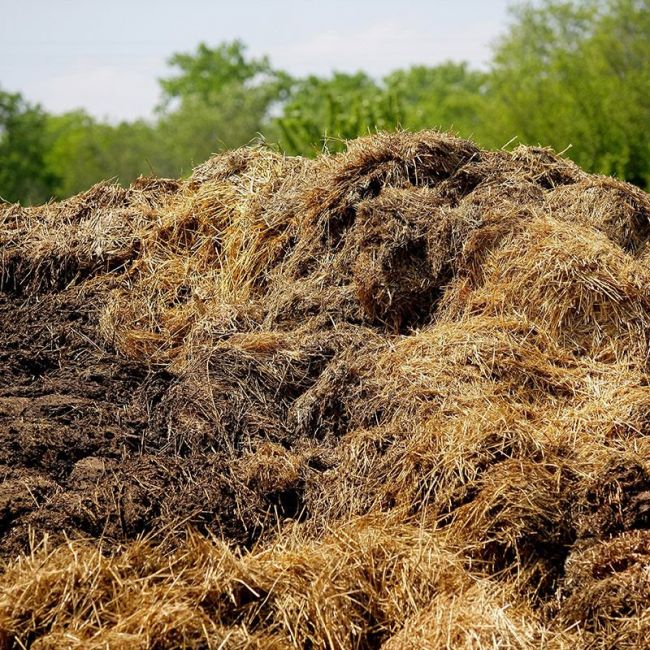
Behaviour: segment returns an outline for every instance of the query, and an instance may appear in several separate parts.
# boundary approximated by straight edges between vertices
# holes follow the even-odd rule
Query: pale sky
[[[0,0],[0,87],[4,90],[22,93],[29,101],[41,103],[47,110],[57,113],[81,107],[98,117],[114,120],[150,117],[159,97],[158,78],[169,73],[165,62],[173,52],[194,50],[201,40],[210,45],[237,38],[247,43],[251,55],[269,54],[272,64],[297,75],[364,70],[377,77],[412,64],[434,65],[448,59],[465,60],[478,67],[486,66],[491,45],[507,24],[507,8],[513,0],[331,0],[318,2],[309,0],[229,0]]]

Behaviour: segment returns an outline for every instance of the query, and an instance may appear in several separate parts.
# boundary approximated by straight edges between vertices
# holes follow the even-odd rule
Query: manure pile
[[[650,196],[628,184],[588,174],[546,149],[489,152],[445,133],[382,134],[349,142],[347,152],[307,161],[252,147],[213,157],[185,180],[140,179],[127,189],[104,183],[68,200],[39,207],[0,206],[0,647],[71,648],[514,648],[650,648]]]

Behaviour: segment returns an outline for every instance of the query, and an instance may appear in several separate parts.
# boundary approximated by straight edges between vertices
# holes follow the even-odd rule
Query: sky
[[[350,72],[362,69],[376,77],[413,64],[435,65],[446,60],[464,60],[476,67],[484,67],[490,56],[490,47],[507,23],[507,8],[513,0],[269,0],[263,1],[241,0],[0,0],[0,89],[22,93],[29,101],[39,103],[47,110],[56,113],[81,108],[102,119],[113,121],[150,117],[159,98],[158,79],[171,73],[166,61],[173,52],[192,52],[201,41],[211,45],[238,38],[247,43],[251,55],[267,54],[275,66],[296,75],[314,74],[325,75],[335,70]]]

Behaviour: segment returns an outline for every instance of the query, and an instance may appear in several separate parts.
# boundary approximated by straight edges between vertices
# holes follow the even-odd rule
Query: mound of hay
[[[446,133],[381,134],[352,141],[345,152],[305,161],[258,148],[230,152],[205,162],[185,181],[142,179],[126,190],[105,183],[62,203],[30,208],[0,206],[1,277],[0,414],[0,638],[6,647],[433,648],[642,647],[648,634],[648,539],[650,520],[650,196],[622,182],[589,175],[547,149],[489,152]]]

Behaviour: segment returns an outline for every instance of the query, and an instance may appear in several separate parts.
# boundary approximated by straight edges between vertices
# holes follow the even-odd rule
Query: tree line
[[[495,47],[488,70],[477,70],[460,61],[433,66],[420,65],[395,71],[378,80],[363,72],[296,78],[273,66],[268,57],[252,58],[240,40],[211,47],[201,43],[193,53],[176,53],[169,59],[170,75],[160,81],[161,97],[154,119],[110,124],[82,111],[51,115],[19,94],[0,89],[0,195],[4,200],[37,203],[78,193],[101,179],[115,178],[125,185],[139,175],[182,176],[213,153],[262,140],[290,154],[312,156],[324,149],[342,149],[344,140],[377,130],[437,128],[453,131],[486,147],[501,147],[511,143],[540,144],[562,150],[588,171],[618,176],[647,189],[650,184],[650,0],[547,0],[512,7],[511,21]]]

